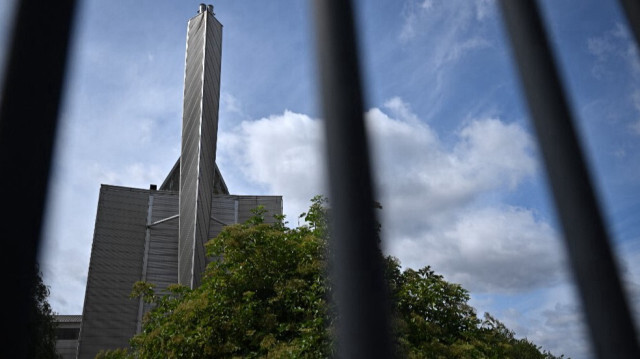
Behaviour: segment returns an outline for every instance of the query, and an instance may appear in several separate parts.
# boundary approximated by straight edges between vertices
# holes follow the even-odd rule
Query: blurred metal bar
[[[0,357],[13,358],[27,357],[29,293],[32,282],[43,218],[50,165],[63,82],[72,21],[75,8],[75,0],[50,1],[24,0],[17,3],[13,31],[9,46],[0,104],[0,186],[9,196],[2,204],[3,238],[0,246],[2,273],[5,273],[5,287],[10,294],[3,296],[6,317],[2,322],[1,331],[5,338]]]
[[[635,38],[635,43],[640,47],[640,1],[636,0],[620,0],[620,3],[624,11],[633,34]]]
[[[314,5],[317,56],[319,63],[319,78],[326,135],[331,208],[331,242],[333,258],[330,274],[335,290],[339,318],[338,322],[337,355],[342,358],[388,358],[392,356],[389,326],[387,295],[383,280],[381,254],[377,241],[367,140],[364,121],[363,103],[356,36],[351,1],[339,0],[315,0]]]
[[[640,353],[630,311],[619,278],[616,264],[609,244],[605,226],[591,183],[585,161],[574,129],[568,104],[565,98],[536,3],[531,0],[500,0],[502,11],[536,131],[561,224],[571,263],[581,297],[595,351],[600,358],[640,358]]]

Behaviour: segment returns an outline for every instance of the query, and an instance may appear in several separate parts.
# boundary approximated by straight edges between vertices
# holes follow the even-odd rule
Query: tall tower
[[[215,167],[220,86],[222,25],[214,16],[213,6],[201,4],[198,14],[189,20],[188,25],[185,67],[185,76],[179,188],[180,193],[179,213],[178,280],[180,284],[193,288],[199,286],[201,274],[206,266],[206,255],[203,244],[208,240],[209,223],[211,216],[211,206],[216,172]]]

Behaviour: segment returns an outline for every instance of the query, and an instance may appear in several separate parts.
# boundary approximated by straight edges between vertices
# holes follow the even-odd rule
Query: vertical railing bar
[[[605,226],[590,180],[589,175],[572,122],[571,114],[563,92],[537,6],[533,0],[501,0],[502,12],[521,79],[529,106],[561,224],[570,261],[582,301],[594,348],[599,358],[640,358],[635,329],[619,277],[616,264],[609,244]]]
[[[330,242],[333,258],[330,277],[334,285],[338,313],[337,348],[338,358],[387,358],[392,356],[386,290],[384,286],[381,255],[377,239],[373,206],[373,191],[364,119],[363,102],[356,36],[351,1],[341,0],[315,0],[314,5],[317,56],[319,63],[319,81],[325,127],[331,208],[331,238]]]
[[[75,8],[75,0],[49,2],[34,0],[24,0],[17,3],[12,35],[9,44],[0,102],[0,186],[5,192],[2,203],[3,235],[0,252],[3,256],[0,261],[5,278],[4,285],[8,294],[3,296],[3,304],[6,309],[1,331],[7,344],[2,346],[0,358],[27,358],[29,330],[29,300],[42,225],[51,159],[54,142],[72,22]]]
[[[640,1],[636,0],[620,0],[621,5],[626,16],[630,27],[634,36],[636,45],[640,46]]]

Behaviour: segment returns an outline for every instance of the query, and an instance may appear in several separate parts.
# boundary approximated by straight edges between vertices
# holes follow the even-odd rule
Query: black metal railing
[[[75,0],[63,0],[53,4],[35,0],[23,0],[18,4],[13,35],[9,48],[0,104],[0,187],[11,194],[1,207],[4,229],[1,253],[7,293],[4,297],[5,315],[2,326],[6,341],[1,351],[11,353],[2,357],[25,357],[27,300],[39,243],[48,178],[75,4]],[[338,356],[346,358],[392,357],[386,296],[374,233],[373,190],[363,110],[356,35],[351,2],[346,0],[314,0],[320,91],[325,118],[330,190],[333,214],[332,243],[336,250],[336,262],[330,275],[336,277],[338,309],[342,318],[338,334]],[[540,145],[573,270],[581,297],[595,350],[599,358],[640,358],[636,334],[601,214],[560,81],[537,6],[533,0],[501,0],[502,11]],[[620,0],[636,39],[640,41],[640,3],[633,0]]]
[[[5,318],[1,322],[4,339],[1,351],[8,353],[2,358],[22,358],[26,356],[28,331],[27,325],[29,296],[41,234],[50,167],[67,61],[67,50],[70,40],[75,7],[75,0],[64,0],[53,2],[33,0],[23,0],[16,4],[13,33],[9,43],[0,102],[0,187],[6,192],[2,204],[2,234],[0,267],[4,276],[3,302]]]
[[[329,193],[331,201],[331,244],[335,258],[331,264],[330,277],[335,286],[336,301],[340,318],[338,325],[338,357],[351,358],[389,358],[392,354],[384,283],[375,227],[376,222],[373,211],[373,193],[367,137],[364,122],[363,99],[358,58],[358,50],[351,1],[314,1],[315,24],[321,101],[325,126],[329,183]]]
[[[529,108],[555,203],[556,211],[562,227],[569,260],[582,302],[594,349],[599,358],[640,358],[634,326],[618,273],[616,262],[610,246],[605,224],[598,205],[584,157],[573,124],[572,115],[559,78],[545,30],[536,3],[531,0],[522,1],[500,0],[502,13]]]

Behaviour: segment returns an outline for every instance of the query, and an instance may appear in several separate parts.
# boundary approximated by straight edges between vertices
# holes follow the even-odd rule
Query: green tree
[[[37,264],[34,270],[34,281],[31,288],[28,321],[28,339],[27,358],[47,359],[52,358],[60,358],[56,351],[56,346],[55,331],[56,327],[54,315],[47,299],[50,293],[48,288],[43,282],[41,273]]]
[[[393,322],[397,350],[400,357],[417,358],[492,358],[551,359],[558,358],[540,348],[526,339],[515,339],[515,333],[489,314],[485,313],[484,320],[480,320],[476,315],[475,309],[468,304],[469,292],[457,284],[446,282],[442,276],[437,274],[428,266],[416,271],[411,268],[401,272],[399,260],[391,257],[386,257],[386,277],[392,299],[394,303]]]
[[[171,286],[167,295],[158,295],[151,284],[140,282],[135,285],[133,296],[141,296],[156,307],[146,315],[142,333],[131,339],[131,349],[101,353],[98,357],[116,359],[133,358],[324,358],[332,356],[332,334],[336,319],[331,303],[331,286],[324,274],[327,263],[327,218],[324,197],[315,197],[307,213],[302,214],[306,224],[292,229],[286,227],[281,216],[275,224],[264,224],[264,210],[259,208],[247,223],[226,227],[219,236],[207,244],[208,254],[221,259],[209,264],[200,287],[192,290],[182,286]],[[393,330],[398,356],[412,358],[556,358],[525,339],[516,339],[513,332],[488,314],[483,321],[477,317],[474,309],[468,304],[469,293],[459,285],[448,283],[428,266],[419,270],[409,269],[402,271],[398,259],[385,257],[385,274],[393,304]]]

